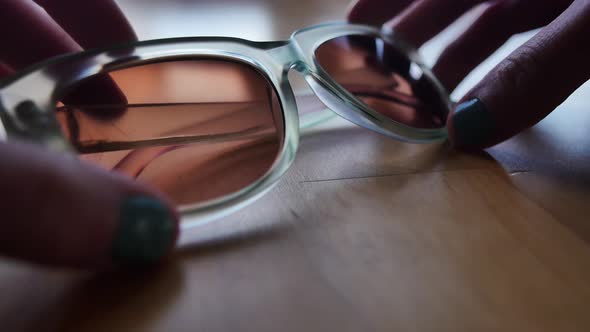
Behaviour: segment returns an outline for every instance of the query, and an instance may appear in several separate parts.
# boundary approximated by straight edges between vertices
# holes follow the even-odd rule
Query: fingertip
[[[495,141],[498,132],[496,121],[493,115],[479,98],[472,98],[463,101],[456,105],[455,109],[449,116],[447,120],[447,128],[450,142],[454,148],[470,151],[479,150],[491,146]]]
[[[350,23],[363,23],[363,17],[362,12],[363,0],[362,0],[351,3],[347,12],[347,18]]]
[[[408,0],[389,1],[391,0],[359,0],[352,4],[348,13],[348,18],[349,22],[359,24],[367,24],[375,26],[380,26],[396,15],[408,5],[412,1]]]
[[[171,253],[179,235],[179,219],[175,207],[165,197],[145,185],[126,176],[83,162],[41,149],[33,145],[16,143],[0,144],[0,151],[5,158],[0,160],[0,179],[4,185],[0,193],[3,199],[0,205],[4,218],[3,229],[0,233],[0,254],[44,265],[90,269],[100,269],[110,266],[143,266],[153,264],[163,260]]]
[[[165,202],[157,198],[143,195],[137,195],[126,198],[121,204],[119,225],[116,230],[112,247],[112,260],[117,264],[136,266],[153,264],[160,261],[172,251],[178,237],[179,230],[178,216]]]
[[[14,74],[14,70],[7,65],[1,62],[0,63],[0,79],[4,77],[10,76],[10,75]]]
[[[40,5],[50,14],[52,18],[80,44],[84,49],[93,48],[106,47],[113,44],[124,43],[137,40],[137,35],[116,1],[112,0],[90,1],[66,0],[34,0]]]
[[[99,258],[99,263],[90,262],[89,267],[99,267],[103,265],[138,268],[158,264],[171,256],[180,234],[180,215],[174,203],[162,193],[126,175],[104,169],[90,163],[87,167],[97,172],[97,178],[106,177],[103,181],[108,183],[115,198],[107,201],[115,207],[110,210],[109,221],[104,222],[110,227],[102,241],[106,241],[106,245],[99,244],[105,249]]]
[[[124,93],[109,74],[100,74],[79,83],[68,93],[62,98],[62,102],[66,105],[71,106],[78,106],[86,113],[94,116],[98,118],[103,118],[107,119],[122,115],[126,111],[128,100]]]

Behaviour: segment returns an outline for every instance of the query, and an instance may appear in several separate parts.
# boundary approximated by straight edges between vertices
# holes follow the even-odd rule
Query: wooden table
[[[589,218],[590,154],[588,98],[590,89],[585,88],[537,127],[479,156],[455,153],[444,144],[414,145],[397,142],[336,120],[305,134],[296,163],[274,191],[250,207],[218,222],[182,235],[182,244],[175,258],[157,269],[132,272],[121,271],[98,274],[51,270],[10,262],[0,264],[0,326],[2,331],[478,331],[590,331],[590,223]],[[127,0],[120,2],[143,38],[193,34],[232,34],[256,39],[283,38],[296,28],[324,20],[343,17],[346,0],[252,1],[222,0],[209,4],[176,0],[143,2]]]

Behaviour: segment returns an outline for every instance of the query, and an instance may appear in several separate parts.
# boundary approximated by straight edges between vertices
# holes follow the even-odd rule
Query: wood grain
[[[3,331],[462,331],[588,331],[590,327],[590,245],[588,166],[590,146],[585,136],[590,112],[560,110],[534,129],[479,156],[454,152],[445,144],[415,145],[396,142],[337,119],[305,133],[295,165],[272,192],[245,210],[217,222],[184,234],[177,254],[167,263],[150,270],[85,273],[47,269],[5,260],[0,265],[0,323]],[[259,34],[279,34],[301,23],[295,19],[305,17],[306,23],[340,15],[344,6],[331,10],[340,1],[329,1],[330,5],[300,0],[293,14],[273,1],[255,2],[270,16],[277,29]],[[139,10],[139,2],[121,1],[124,10]],[[166,2],[178,10],[196,4],[182,1]],[[157,31],[157,24],[144,23],[144,33]],[[130,16],[135,20],[157,14],[134,12]],[[164,3],[153,1],[144,9]]]

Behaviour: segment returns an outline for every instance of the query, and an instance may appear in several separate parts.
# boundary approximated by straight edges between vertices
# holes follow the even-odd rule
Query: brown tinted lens
[[[114,71],[78,85],[62,98],[63,102],[58,109],[58,116],[66,135],[81,154],[81,158],[130,175],[148,183],[165,193],[178,204],[192,204],[234,193],[256,181],[268,171],[278,156],[282,145],[284,127],[281,107],[274,89],[265,77],[247,65],[219,60],[183,60],[148,64]],[[90,87],[97,86],[102,90],[88,91]]]
[[[348,36],[331,40],[321,45],[316,52],[316,58],[321,67],[339,84],[352,94],[376,111],[396,121],[415,128],[442,128],[445,124],[447,109],[444,99],[440,95],[433,82],[425,76],[421,68],[398,50],[381,39],[367,36]]]

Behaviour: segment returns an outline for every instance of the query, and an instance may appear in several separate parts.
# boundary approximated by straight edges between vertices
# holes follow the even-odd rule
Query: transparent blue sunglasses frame
[[[298,30],[288,41],[256,42],[236,38],[218,37],[201,37],[179,38],[145,41],[58,57],[33,66],[0,83],[0,117],[7,141],[17,140],[33,142],[54,150],[72,154],[76,153],[64,136],[57,122],[55,114],[56,97],[81,80],[97,74],[139,65],[150,62],[202,57],[224,59],[249,65],[257,69],[274,87],[281,104],[284,120],[284,143],[276,160],[267,173],[255,182],[237,192],[212,200],[193,205],[179,206],[182,217],[181,228],[186,229],[206,223],[231,213],[247,205],[268,191],[288,169],[294,160],[299,142],[300,121],[294,94],[287,75],[292,69],[302,74],[313,91],[328,108],[342,117],[358,125],[398,140],[419,143],[425,143],[443,140],[447,137],[446,128],[434,129],[417,129],[395,121],[372,109],[343,88],[322,69],[315,57],[315,52],[322,44],[335,38],[358,35],[379,38],[390,44],[409,59],[422,77],[430,82],[449,112],[452,106],[448,94],[429,69],[423,63],[417,51],[397,37],[394,31],[382,30],[367,26],[344,23],[329,23]]]

